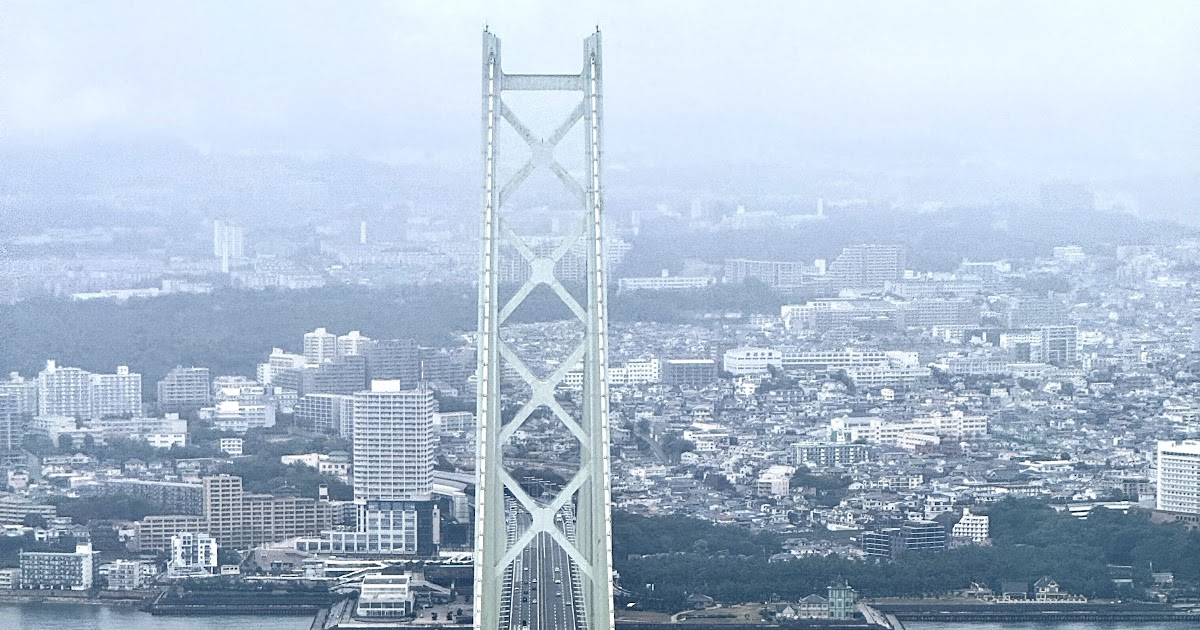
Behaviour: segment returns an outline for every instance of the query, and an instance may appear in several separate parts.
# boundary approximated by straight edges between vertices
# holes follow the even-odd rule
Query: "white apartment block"
[[[1078,360],[1079,332],[1077,327],[1072,325],[1064,326],[1046,326],[1041,329],[1043,361],[1057,365],[1073,365]]]
[[[215,574],[218,566],[218,546],[216,540],[206,533],[192,532],[184,532],[172,536],[171,543],[171,555],[168,565],[168,577],[189,577]]]
[[[440,412],[435,415],[435,420],[441,434],[460,432],[464,432],[472,434],[476,431],[476,417],[474,412],[464,411],[457,412]]]
[[[935,447],[941,444],[942,440],[940,436],[929,433],[923,433],[915,431],[908,431],[899,434],[895,439],[894,445],[904,449],[912,451],[924,448]]]
[[[232,456],[240,456],[243,454],[244,446],[244,441],[242,438],[230,437],[220,438],[219,447],[222,452]]]
[[[857,387],[897,387],[912,386],[930,375],[929,368],[920,365],[918,353],[901,351],[862,350],[852,348],[830,351],[785,348],[780,351],[780,364],[784,370],[845,371]]]
[[[185,430],[182,432],[161,432],[147,433],[143,434],[142,438],[146,443],[155,448],[169,449],[175,447],[183,447],[187,445],[187,434]]]
[[[664,271],[661,276],[635,277],[620,278],[618,282],[619,289],[623,291],[642,290],[683,290],[704,288],[715,283],[715,279],[707,276],[670,276]]]
[[[356,393],[353,398],[353,429],[354,495],[356,500],[427,500],[432,490],[435,440],[433,421],[435,402],[432,391],[425,387],[403,390],[399,380],[374,380],[370,390]]]
[[[1021,362],[1019,363],[1010,363],[1006,365],[1006,370],[1008,375],[1014,378],[1026,378],[1038,380],[1046,378],[1055,371],[1054,367],[1048,364],[1042,363]]]
[[[887,365],[889,358],[888,353],[884,351],[870,350],[860,350],[849,348],[844,350],[826,351],[809,351],[785,348],[781,350],[782,367],[786,369],[823,370],[830,370],[858,368]]]
[[[57,443],[59,438],[64,434],[73,433],[78,429],[78,422],[74,416],[51,415],[42,414],[34,417],[28,423],[27,430],[31,433],[36,433],[48,437],[52,442]]]
[[[1074,263],[1086,260],[1086,255],[1082,247],[1075,245],[1070,245],[1066,246],[1057,246],[1053,248],[1053,256],[1055,260]]]
[[[778,350],[766,348],[758,348],[744,347],[727,350],[723,356],[723,369],[727,372],[736,375],[767,374],[770,367],[783,368],[782,353]]]
[[[207,367],[188,367],[178,366],[170,371],[164,378],[157,383],[157,398],[160,408],[167,411],[176,411],[189,407],[199,407],[209,404],[211,399],[210,372]]]
[[[38,376],[38,414],[48,416],[69,416],[77,418],[89,418],[91,414],[91,373],[78,368],[58,366],[54,360],[47,361],[46,367]]]
[[[830,435],[832,441],[840,443],[862,442],[905,447],[910,449],[925,445],[935,445],[941,441],[933,438],[946,437],[960,439],[986,435],[988,430],[988,420],[986,416],[966,415],[956,410],[949,415],[922,417],[903,422],[892,422],[876,417],[852,417],[846,416],[830,419]]]
[[[582,391],[583,385],[583,373],[581,368],[577,368],[571,370],[566,373],[558,388],[573,391]]]
[[[95,555],[90,542],[76,544],[75,553],[55,552],[20,552],[20,573],[22,587],[32,589],[55,589],[79,591],[86,591],[91,589],[94,583]]]
[[[366,350],[372,342],[370,338],[362,335],[360,331],[354,330],[347,334],[337,337],[336,352],[338,356],[348,356],[365,354]]]
[[[256,381],[239,375],[224,375],[212,377],[212,395],[217,401],[231,399],[227,397],[221,398],[223,393],[232,390],[235,396],[239,390],[247,388],[258,388],[259,392],[264,391],[263,386]]]
[[[780,497],[787,496],[790,492],[790,479],[796,469],[790,466],[780,465],[772,465],[758,476],[756,483],[757,494],[765,496]]]
[[[334,359],[337,355],[337,336],[322,327],[303,335],[303,353],[308,364],[320,364]]]
[[[661,361],[656,358],[645,360],[630,361],[622,366],[609,367],[608,378],[610,385],[637,385],[661,382],[662,376]],[[582,371],[580,371],[580,386],[582,386]]]
[[[242,434],[253,428],[268,428],[275,425],[275,407],[271,404],[255,404],[247,405],[235,400],[225,400],[217,403],[215,407],[201,408],[200,417],[212,421],[214,429]]]
[[[1016,356],[1020,362],[1043,362],[1043,336],[1041,330],[1025,330],[1023,331],[1010,331],[1001,333],[999,342],[1000,348],[1021,353]]]
[[[900,245],[876,244],[863,244],[845,247],[835,260],[829,265],[828,274],[839,287],[860,290],[882,290],[888,282],[897,280],[904,276],[906,260],[906,249]]]
[[[213,254],[220,262],[222,273],[229,273],[233,262],[245,256],[245,241],[244,230],[242,226],[227,221],[217,220],[213,223],[214,232],[213,237]]]
[[[940,415],[918,418],[911,421],[919,426],[927,426],[935,433],[942,436],[956,438],[977,437],[987,435],[989,427],[988,418],[984,415],[967,415],[960,411],[954,411],[947,415]]]
[[[136,416],[142,413],[142,379],[140,374],[130,372],[128,366],[118,366],[115,374],[90,374],[91,386],[91,414],[87,417],[100,418],[115,416]]]
[[[185,446],[187,438],[187,420],[179,418],[178,413],[171,413],[162,418],[144,417],[110,417],[93,419],[84,423],[84,428],[96,430],[105,439],[118,438],[144,441],[157,448],[169,448],[173,446]]]
[[[117,559],[102,568],[107,570],[107,590],[115,590],[120,591],[141,589],[151,584],[155,571],[154,563],[141,560]]]
[[[213,403],[218,404],[222,402],[234,401],[244,404],[263,404],[267,396],[268,388],[252,382],[237,384],[223,382],[218,386],[217,378],[214,383]]]
[[[34,416],[38,414],[39,392],[37,380],[27,380],[15,372],[11,372],[8,381],[0,381],[0,395],[11,395],[15,404],[14,412],[18,415]]]
[[[299,399],[295,407],[295,415],[296,419],[312,426],[314,430],[329,433],[334,433],[347,437],[351,435],[350,428],[342,425],[352,421],[353,397],[345,395],[324,393],[306,394]]]
[[[802,304],[782,305],[780,312],[780,316],[788,330],[816,333],[844,326],[856,327],[868,321],[887,322],[887,327],[894,327],[900,312],[901,302],[891,299],[867,298],[831,298],[833,299],[812,300]]]
[[[973,355],[967,356],[948,357],[942,366],[948,373],[964,375],[993,375],[1006,374],[1008,361],[1006,357],[986,355]]]
[[[18,412],[19,404],[14,395],[0,389],[0,450],[11,450],[20,447],[25,429],[21,416]]]
[[[956,538],[968,539],[977,544],[983,544],[988,540],[990,533],[990,518],[986,515],[972,514],[968,508],[964,508],[962,518],[952,527],[952,536]]]
[[[886,351],[887,362],[881,365],[845,368],[845,372],[857,387],[871,388],[880,387],[911,387],[930,376],[930,369],[919,364],[918,354],[914,352]]]
[[[338,399],[339,410],[337,414],[338,418],[337,433],[340,437],[349,440],[353,443],[354,431],[354,396],[343,396]]]
[[[1187,440],[1183,441],[1159,441],[1157,452],[1157,485],[1156,508],[1165,511],[1192,514],[1200,514],[1200,440]]]
[[[289,353],[280,348],[273,348],[266,362],[258,365],[256,376],[257,382],[263,385],[272,385],[275,376],[282,370],[300,370],[304,368],[307,362],[306,355]]]

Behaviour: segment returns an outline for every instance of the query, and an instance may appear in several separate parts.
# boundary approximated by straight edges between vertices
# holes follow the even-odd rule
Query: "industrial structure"
[[[609,630],[614,626],[610,503],[606,315],[601,180],[602,73],[600,32],[584,40],[582,70],[577,74],[507,74],[502,69],[500,39],[486,29],[483,35],[482,110],[483,185],[481,270],[479,279],[477,521],[475,541],[474,627],[479,630],[560,630],[582,628]],[[501,336],[507,320],[537,289],[553,291],[582,327],[582,341],[543,379],[519,357],[511,335]],[[530,431],[530,418],[560,424],[578,439],[578,469],[555,494],[532,496],[512,474],[515,465],[506,464],[504,446],[518,430]],[[554,248],[535,247],[515,230],[512,195],[537,169],[548,169],[564,187],[579,220]],[[578,104],[548,136],[539,138],[504,99],[516,92],[580,94]],[[557,160],[555,150],[578,124],[582,127],[582,182]],[[528,145],[530,158],[509,177],[497,172],[506,163],[499,140],[515,136]],[[530,271],[519,286],[500,288],[501,252],[516,252]],[[570,252],[585,252],[586,275],[568,290],[569,280],[556,275],[556,267]],[[564,405],[555,394],[569,372],[582,366],[582,388],[577,404]],[[544,588],[551,579],[555,588]]]

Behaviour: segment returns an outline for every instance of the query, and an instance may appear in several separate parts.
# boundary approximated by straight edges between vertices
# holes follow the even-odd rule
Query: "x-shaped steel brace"
[[[586,198],[584,190],[575,178],[570,175],[555,158],[554,153],[556,147],[577,122],[583,119],[586,111],[584,99],[580,102],[564,122],[546,139],[537,138],[533,133],[516,115],[511,109],[506,106],[501,98],[499,102],[500,115],[511,125],[530,147],[531,153],[529,160],[525,164],[501,189],[499,199],[502,207],[510,196],[538,166],[547,166],[562,183],[569,193],[575,197],[581,205],[586,207]]]
[[[587,314],[579,303],[565,288],[554,274],[554,266],[586,235],[587,221],[583,218],[572,236],[566,237],[548,257],[539,257],[525,241],[505,221],[501,222],[502,234],[506,242],[512,246],[531,266],[531,274],[513,297],[509,299],[498,316],[498,324],[503,324],[539,283],[548,285],[580,321],[586,325]]]
[[[578,565],[586,574],[590,575],[590,565],[582,556],[575,544],[568,539],[558,528],[552,525],[552,518],[583,485],[587,478],[587,471],[581,468],[548,506],[540,506],[525,491],[515,479],[505,470],[499,471],[505,486],[533,519],[533,523],[509,549],[496,567],[497,575],[501,575],[514,560],[519,553],[532,542],[534,536],[540,531],[546,531]]]
[[[562,362],[552,375],[544,381],[536,378],[520,358],[515,355],[507,345],[502,342],[499,349],[501,355],[531,388],[532,395],[512,421],[505,425],[500,434],[500,443],[505,444],[511,437],[539,406],[545,406],[551,409],[554,414],[582,443],[586,443],[589,438],[580,425],[565,411],[554,397],[554,389],[562,380],[567,372],[581,361],[586,350],[586,343],[581,343],[566,360]]]

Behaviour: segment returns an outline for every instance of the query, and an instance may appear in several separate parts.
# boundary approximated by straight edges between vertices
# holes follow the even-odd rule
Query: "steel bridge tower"
[[[599,30],[583,41],[583,67],[579,74],[509,74],[502,71],[500,39],[486,29],[483,35],[482,96],[482,245],[479,280],[476,521],[475,536],[474,629],[507,630],[520,626],[503,604],[511,601],[513,566],[532,543],[557,545],[569,560],[572,577],[569,596],[551,600],[551,604],[571,609],[573,621],[566,627],[590,630],[611,630],[614,626],[612,565],[606,326],[607,316],[602,219],[601,169],[602,85],[601,41]],[[580,344],[542,379],[501,336],[501,327],[534,290],[551,290],[573,314],[571,321],[582,329]],[[579,442],[578,470],[554,496],[535,498],[524,490],[505,461],[504,446],[531,417],[562,424]],[[547,169],[563,185],[579,222],[554,247],[536,246],[518,234],[507,212],[513,193],[537,169]],[[581,99],[563,122],[544,138],[534,133],[504,100],[512,92],[578,93]],[[529,147],[529,158],[510,178],[498,175],[499,139],[513,135]],[[582,125],[582,174],[573,174],[556,159],[555,149],[577,125]],[[585,275],[586,297],[580,302],[564,285],[554,270],[570,254]],[[501,256],[515,254],[527,272],[510,296],[500,291]],[[582,364],[582,393],[570,412],[555,395],[568,373]],[[561,627],[552,622],[532,622],[530,630],[546,630]],[[513,529],[514,510],[521,511],[521,530]],[[564,514],[573,514],[573,527],[564,524]]]

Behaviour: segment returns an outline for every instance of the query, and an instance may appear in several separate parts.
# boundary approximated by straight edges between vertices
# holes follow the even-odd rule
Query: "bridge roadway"
[[[502,626],[506,621],[508,627],[501,630],[583,630],[581,622],[582,604],[578,595],[578,578],[565,551],[548,534],[538,534],[517,557],[506,574],[504,599],[501,615]],[[510,503],[508,507],[508,537],[510,546],[533,522],[529,514]],[[569,511],[556,515],[556,524],[573,540],[573,524],[565,521],[574,516]]]

